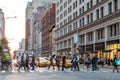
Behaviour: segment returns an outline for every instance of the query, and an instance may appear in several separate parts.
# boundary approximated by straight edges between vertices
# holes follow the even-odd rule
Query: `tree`
[[[9,52],[10,49],[8,45],[9,42],[8,41],[6,38],[2,38],[0,41],[0,55],[2,53],[3,49],[8,49]]]

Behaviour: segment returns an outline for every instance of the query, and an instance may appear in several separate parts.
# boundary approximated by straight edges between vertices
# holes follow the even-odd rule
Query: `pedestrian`
[[[21,60],[21,65],[24,69],[24,71],[26,71],[25,62],[25,58],[24,53],[22,53]]]
[[[17,57],[18,65],[18,72],[20,72],[20,69],[22,65],[22,61],[21,63],[22,57],[20,53],[19,53]]]
[[[25,63],[26,71],[29,71],[29,57],[27,53],[26,54],[26,59]]]
[[[75,68],[78,72],[79,70],[79,62],[80,60],[79,55],[78,53],[75,57]]]
[[[71,61],[72,65],[71,70],[75,69],[73,70],[77,69],[75,67],[75,55],[73,55],[73,57]]]
[[[104,63],[105,61],[104,57],[101,57],[100,60],[101,67],[104,67]]]
[[[0,55],[0,71],[2,71],[2,57]]]
[[[54,59],[55,55],[51,55],[49,61],[50,59],[50,65],[49,63],[48,70],[49,70],[52,65],[53,67],[53,71],[55,69],[54,64]]]
[[[87,67],[87,71],[89,71],[89,67],[91,62],[89,54],[87,54],[85,58],[85,66]]]
[[[116,63],[117,58],[116,55],[114,55],[113,66],[114,64],[113,73],[116,69],[117,73],[119,73],[118,66]]]
[[[56,64],[58,68],[58,72],[60,69],[60,56],[58,54],[56,57]]]
[[[98,58],[96,54],[95,54],[92,59],[92,70],[94,71],[95,70],[99,70],[98,66],[97,68],[98,62]]]
[[[62,61],[62,71],[64,71],[64,68],[68,68],[65,66],[66,62],[66,56],[67,55],[63,54]]]
[[[33,53],[31,65],[32,66],[32,70],[36,69],[35,68],[35,55]]]

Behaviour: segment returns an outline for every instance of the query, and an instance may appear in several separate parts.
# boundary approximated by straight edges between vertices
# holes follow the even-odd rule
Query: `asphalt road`
[[[34,71],[26,72],[23,71],[19,73],[20,72],[14,71],[11,73],[4,72],[0,72],[0,80],[120,80],[120,73],[113,73],[111,69],[102,69],[99,71],[88,71],[87,73],[86,69],[82,69],[79,71],[72,71],[69,69],[64,70],[66,71],[60,71],[54,70],[50,69],[52,70],[47,70],[47,68],[38,68]]]

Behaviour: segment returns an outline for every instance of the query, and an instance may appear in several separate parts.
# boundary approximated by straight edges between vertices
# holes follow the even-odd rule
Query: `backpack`
[[[115,59],[115,64],[119,66],[120,66],[120,59]]]

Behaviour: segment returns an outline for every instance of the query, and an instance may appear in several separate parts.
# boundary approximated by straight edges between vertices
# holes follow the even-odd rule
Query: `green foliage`
[[[6,38],[2,38],[0,41],[0,54],[2,54],[2,50],[5,49],[11,50],[10,49],[8,46],[8,42],[9,43],[7,39]]]

